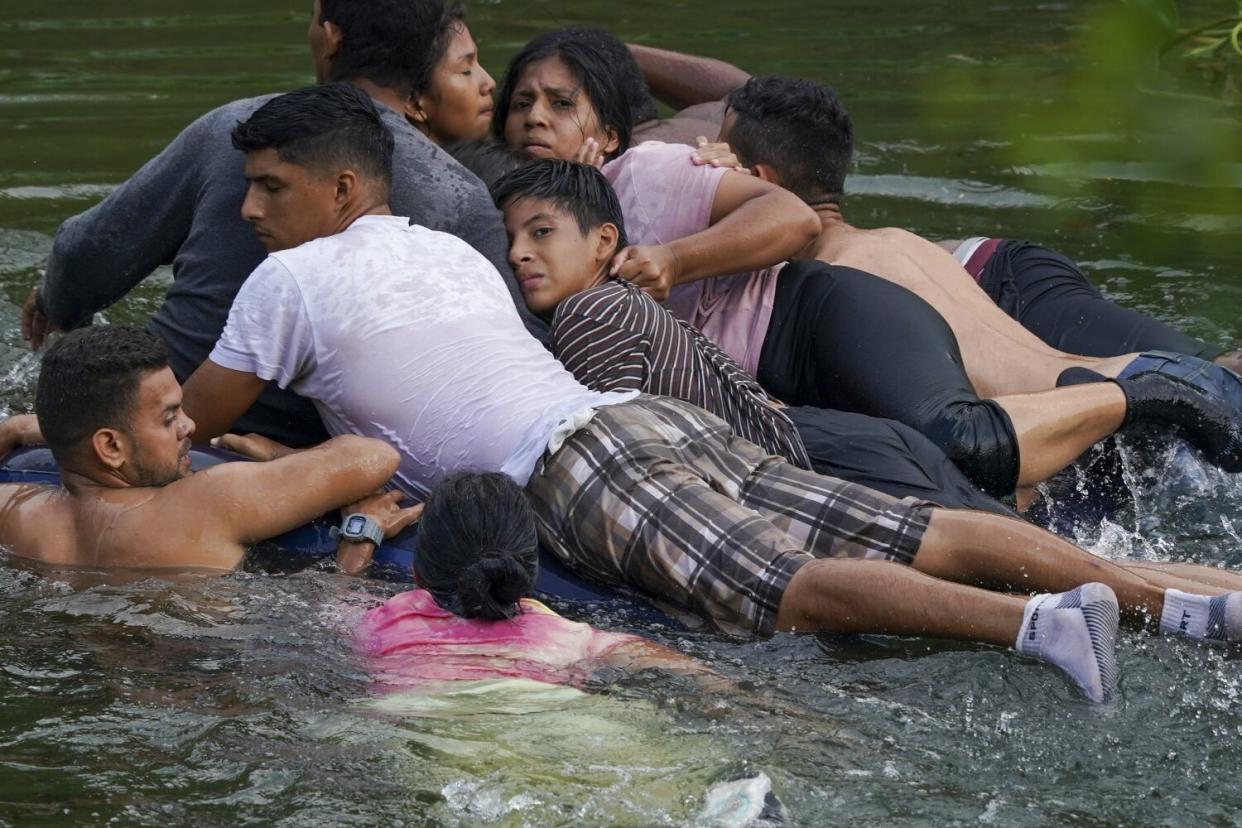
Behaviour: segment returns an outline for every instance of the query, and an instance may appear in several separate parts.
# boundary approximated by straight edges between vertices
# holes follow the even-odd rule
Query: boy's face
[[[597,284],[602,276],[601,266],[608,263],[612,250],[601,228],[594,228],[584,235],[573,217],[547,201],[528,198],[513,198],[504,205],[504,221],[510,241],[509,262],[518,278],[527,306],[537,314],[549,314],[566,298]]]

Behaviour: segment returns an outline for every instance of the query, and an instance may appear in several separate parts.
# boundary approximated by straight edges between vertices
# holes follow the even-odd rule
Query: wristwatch
[[[354,513],[347,516],[340,527],[333,527],[330,531],[330,537],[335,540],[341,539],[352,542],[369,541],[379,547],[385,538],[384,530],[374,518],[360,513]]]

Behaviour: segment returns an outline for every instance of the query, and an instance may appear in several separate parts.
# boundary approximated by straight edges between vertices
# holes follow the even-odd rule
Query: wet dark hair
[[[272,148],[276,150],[282,161],[328,173],[348,168],[359,174],[388,183],[391,179],[394,140],[369,95],[346,81],[307,87],[272,98],[232,130],[232,144],[236,149],[246,152]]]
[[[461,3],[455,3],[450,6],[442,7],[439,16],[430,26],[430,39],[427,47],[419,54],[414,56],[414,64],[410,82],[410,95],[418,95],[428,91],[436,68],[445,56],[454,37],[465,24],[465,6]]]
[[[727,137],[730,145],[744,166],[766,163],[776,170],[784,186],[807,201],[840,201],[853,149],[853,130],[849,116],[832,88],[813,81],[779,76],[755,77],[729,95],[727,112],[735,113],[736,117]]]
[[[618,147],[608,158],[616,157],[628,149],[632,140],[633,116],[629,98],[621,77],[611,62],[608,49],[599,46],[599,36],[583,37],[580,28],[547,32],[534,38],[510,60],[497,99],[493,122],[493,133],[503,143],[505,125],[516,87],[527,68],[548,58],[557,57],[563,61],[580,87],[586,94],[601,125],[617,131]],[[596,30],[614,40],[613,36],[602,30]]]
[[[490,190],[497,207],[503,210],[505,205],[515,200],[528,199],[545,200],[574,218],[583,235],[605,223],[613,223],[618,229],[617,251],[628,245],[622,211],[616,194],[606,177],[596,167],[555,159],[542,159],[530,163],[503,176]]]
[[[531,162],[530,157],[520,151],[509,148],[501,142],[490,138],[482,140],[454,141],[442,147],[467,169],[476,175],[489,189],[504,175]]]
[[[439,605],[461,617],[500,620],[514,617],[519,611],[518,601],[532,590],[538,571],[538,543],[534,514],[524,491],[508,476],[497,473],[462,472],[447,477],[431,492],[419,524],[418,549],[414,565],[417,584],[429,591]]]
[[[411,82],[431,48],[445,11],[443,0],[320,0],[320,23],[333,22],[341,32],[340,47],[331,64],[328,81],[346,81],[361,77],[406,96],[409,92]]]
[[[631,111],[631,123],[635,125],[658,118],[657,105],[639,66],[626,44],[611,32],[602,28],[590,26],[579,26],[566,28],[562,33],[565,38],[580,42],[604,55],[616,77],[621,90],[628,100]]]
[[[158,337],[142,328],[118,325],[81,328],[67,333],[44,352],[35,395],[35,410],[41,431],[57,462],[65,467],[79,458],[83,442],[101,428],[127,429],[133,416],[141,383],[147,374],[169,366],[168,352]]]

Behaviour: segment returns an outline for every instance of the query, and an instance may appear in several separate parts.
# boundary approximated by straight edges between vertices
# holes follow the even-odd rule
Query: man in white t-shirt
[[[1113,644],[1119,609],[1112,588],[1069,581],[1054,569],[1070,546],[1025,524],[990,515],[937,509],[797,469],[732,434],[724,422],[683,402],[628,392],[603,394],[585,389],[526,332],[496,269],[461,241],[390,217],[386,199],[391,140],[371,102],[350,86],[333,84],[290,93],[270,101],[233,132],[250,184],[243,212],[272,254],[243,285],[214,353],[187,383],[185,406],[207,437],[224,432],[271,380],[313,399],[331,433],[353,432],[386,439],[402,453],[397,482],[410,494],[423,495],[448,473],[467,469],[503,471],[528,489],[543,544],[585,577],[645,593],[701,615],[726,633],[767,636],[778,629],[930,635],[1006,645],[1060,666],[1095,700],[1110,697],[1115,679]],[[1238,592],[1214,598],[1162,590],[1101,560],[1078,569],[1114,583],[1130,616],[1190,613],[1182,629],[1203,638],[1242,634]],[[1026,599],[931,577],[972,556],[980,566],[964,579],[1005,590],[1045,585],[1072,592]],[[1007,548],[1016,541],[1037,548],[1047,567],[1010,567]],[[536,214],[522,232],[556,243],[556,224]]]

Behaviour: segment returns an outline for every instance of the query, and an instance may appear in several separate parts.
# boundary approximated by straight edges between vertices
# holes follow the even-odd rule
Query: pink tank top
[[[641,641],[637,636],[599,631],[584,623],[569,621],[533,599],[522,599],[520,612],[514,619],[498,621],[461,618],[439,607],[429,592],[417,589],[397,595],[365,614],[357,631],[357,645],[361,652],[374,660],[373,667],[381,683],[397,689],[447,681],[522,678],[554,684],[575,683],[588,677],[603,657],[620,644]]]
[[[604,166],[603,171],[613,186],[621,206],[630,245],[662,245],[707,229],[718,185],[725,174],[736,174],[721,168],[694,165],[690,157],[694,150],[689,146],[644,142]],[[756,373],[763,345],[771,321],[780,264],[761,270],[705,279],[673,287],[666,305],[670,312],[698,329],[752,376]]]

